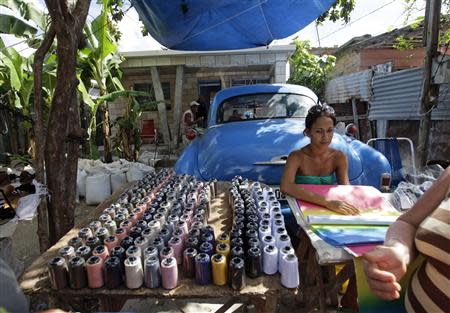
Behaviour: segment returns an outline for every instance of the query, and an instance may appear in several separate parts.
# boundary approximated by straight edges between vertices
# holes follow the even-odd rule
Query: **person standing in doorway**
[[[193,130],[197,125],[203,121],[203,117],[199,116],[198,115],[198,109],[200,105],[197,101],[192,101],[190,104],[190,109],[186,110],[183,114],[182,119],[182,123],[183,129],[182,127],[183,134],[182,138],[183,142],[184,145],[188,145],[190,141],[186,138],[186,134],[187,135],[189,131]]]
[[[199,125],[200,127],[205,128],[207,127],[207,118],[210,104],[206,96],[204,95],[200,95],[196,101],[199,105],[198,110],[198,115],[196,115],[200,118],[201,116],[203,119]]]

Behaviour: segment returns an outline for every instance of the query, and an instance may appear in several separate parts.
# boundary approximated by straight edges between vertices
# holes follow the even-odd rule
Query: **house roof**
[[[424,29],[424,21],[411,24],[405,27],[393,30],[376,36],[372,36],[368,34],[350,39],[350,40],[337,49],[335,53],[336,56],[340,55],[348,51],[358,51],[369,48],[392,48],[398,44],[397,38],[401,36],[408,39],[412,43],[414,48],[421,47]],[[450,28],[450,15],[441,16],[441,20],[440,29],[444,31]]]

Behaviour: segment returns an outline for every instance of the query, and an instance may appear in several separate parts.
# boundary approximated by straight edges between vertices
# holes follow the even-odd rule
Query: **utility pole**
[[[431,113],[435,103],[438,101],[439,87],[438,85],[432,84],[432,66],[433,60],[438,54],[438,43],[441,5],[441,0],[427,0],[424,27],[426,27],[425,39],[426,41],[426,50],[424,62],[424,73],[421,97],[420,108],[421,117],[419,129],[419,138],[418,142],[419,162],[421,167],[426,165],[428,153],[429,139],[431,124]]]

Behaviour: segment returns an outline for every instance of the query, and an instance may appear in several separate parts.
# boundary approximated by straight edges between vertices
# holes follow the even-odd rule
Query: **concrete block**
[[[270,64],[275,62],[276,60],[275,54],[261,54],[260,59],[262,64]]]
[[[245,56],[245,60],[246,64],[260,64],[260,56],[256,54],[246,54]]]
[[[200,65],[200,56],[196,55],[192,55],[194,56],[186,56],[186,65]]]
[[[155,66],[156,64],[156,59],[153,57],[149,57],[147,58],[143,58],[142,61],[142,66],[146,67],[149,66]]]
[[[244,65],[245,63],[245,55],[231,55],[230,58],[230,64],[233,65]]]
[[[229,55],[225,55],[223,56],[216,56],[215,59],[215,63],[218,65],[229,65],[230,63],[230,57]]]
[[[203,65],[215,65],[215,57],[213,56],[200,56],[200,64]]]
[[[170,57],[166,56],[161,56],[156,58],[156,65],[160,66],[165,65],[171,65],[170,60],[171,62]]]

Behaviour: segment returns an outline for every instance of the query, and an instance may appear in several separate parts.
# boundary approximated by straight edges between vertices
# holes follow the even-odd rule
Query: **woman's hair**
[[[323,116],[332,119],[334,127],[336,124],[336,118],[334,109],[330,106],[326,104],[317,104],[310,108],[306,117],[305,122],[305,127],[306,129],[310,129],[314,123],[318,118]]]

